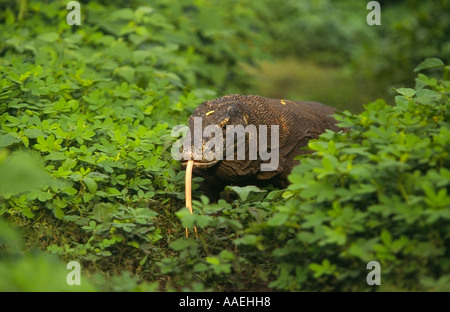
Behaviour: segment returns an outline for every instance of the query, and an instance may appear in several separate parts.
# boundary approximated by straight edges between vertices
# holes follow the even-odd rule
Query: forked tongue
[[[192,203],[192,172],[193,168],[194,160],[188,160],[187,163],[185,175],[185,200],[186,206],[189,210],[190,213],[193,214]],[[197,226],[194,226],[194,230],[196,235],[196,238],[198,238]],[[188,237],[188,228],[185,228],[186,233],[186,237]]]

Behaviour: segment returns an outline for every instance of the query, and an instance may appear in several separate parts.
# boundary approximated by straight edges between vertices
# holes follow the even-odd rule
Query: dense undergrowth
[[[416,68],[417,72],[428,70],[429,74],[418,73],[413,88],[397,88],[393,107],[379,100],[365,106],[365,111],[356,116],[347,111],[339,115],[340,122],[351,130],[346,133],[327,133],[309,145],[317,154],[303,161],[290,176],[291,184],[287,190],[259,189],[253,186],[228,188],[239,198],[231,202],[208,203],[207,199],[195,194],[194,215],[189,214],[184,205],[184,173],[179,164],[171,158],[170,149],[175,139],[169,135],[173,126],[185,123],[192,110],[201,102],[227,92],[247,89],[249,82],[241,64],[251,65],[267,51],[267,37],[261,17],[270,16],[270,6],[254,6],[251,1],[222,3],[221,11],[216,9],[217,2],[161,2],[132,2],[136,7],[119,9],[105,1],[83,4],[82,26],[68,26],[64,1],[29,2],[26,13],[22,13],[21,2],[11,7],[3,3],[0,52],[0,290],[236,290],[377,290],[366,283],[367,261],[376,260],[381,263],[382,290],[448,290],[449,272],[450,167],[449,68],[436,58],[426,60]],[[68,261],[81,262],[82,286],[69,286],[66,281]],[[184,228],[199,228],[199,238],[185,238]]]

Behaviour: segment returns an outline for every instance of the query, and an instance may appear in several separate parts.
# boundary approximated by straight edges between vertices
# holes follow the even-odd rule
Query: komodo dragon
[[[224,186],[231,184],[238,185],[263,185],[272,184],[279,187],[286,187],[288,183],[287,178],[292,169],[299,161],[294,159],[295,156],[310,152],[303,149],[307,145],[309,140],[317,138],[327,129],[337,131],[341,130],[332,116],[336,109],[316,102],[308,102],[274,99],[253,95],[240,95],[234,94],[225,96],[205,102],[198,106],[189,118],[189,126],[192,135],[194,127],[194,117],[202,117],[202,134],[205,127],[209,125],[217,125],[222,128],[224,138],[223,147],[224,157],[220,160],[207,160],[204,154],[200,160],[194,160],[193,175],[205,178],[199,189],[213,201],[217,200]],[[246,132],[246,159],[240,160],[236,157],[228,161],[225,156],[226,127],[232,125],[255,125],[259,139],[260,131],[260,125],[267,125],[267,140],[268,150],[271,150],[271,125],[279,125],[279,152],[278,167],[271,171],[261,171],[261,163],[268,163],[258,155],[257,159],[250,160],[248,151],[250,135]],[[191,135],[191,149],[185,151],[183,163],[186,167],[187,159],[194,159],[194,142]],[[206,144],[213,136],[202,136],[201,142],[202,146],[200,150],[204,150]]]

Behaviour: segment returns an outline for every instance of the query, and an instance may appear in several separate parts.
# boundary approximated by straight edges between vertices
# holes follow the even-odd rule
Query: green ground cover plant
[[[281,204],[267,221],[246,230],[249,234],[239,241],[256,247],[277,265],[277,278],[269,285],[279,290],[362,290],[367,288],[365,266],[369,261],[376,260],[380,262],[382,270],[382,290],[448,290],[449,272],[449,233],[450,202],[449,191],[450,177],[449,68],[438,59],[427,59],[415,68],[416,73],[428,68],[442,68],[444,79],[434,79],[419,72],[415,88],[398,88],[394,106],[387,105],[384,100],[378,100],[365,106],[365,111],[357,116],[346,112],[336,116],[343,126],[350,130],[345,133],[326,132],[319,140],[310,142],[309,146],[315,153],[316,157],[302,159],[302,164],[294,169],[289,179],[292,183],[284,194],[288,199]]]
[[[184,174],[179,163],[171,158],[170,149],[175,139],[170,136],[172,126],[185,123],[189,115],[203,100],[214,97],[217,93],[206,87],[213,85],[225,86],[232,76],[238,76],[237,67],[237,50],[244,49],[249,36],[246,32],[234,36],[230,26],[225,33],[222,28],[226,16],[206,6],[201,12],[185,3],[169,7],[165,1],[156,2],[151,6],[140,3],[132,10],[95,2],[84,5],[83,27],[73,28],[66,23],[65,2],[30,2],[26,8],[28,12],[26,19],[15,13],[15,8],[4,4],[1,47],[1,101],[0,105],[2,166],[0,214],[21,229],[26,242],[25,249],[34,247],[59,256],[64,262],[78,260],[101,290],[112,290],[115,278],[129,279],[129,290],[139,285],[146,289],[172,289],[166,261],[179,251],[168,247],[185,232],[175,212],[184,206]],[[233,219],[221,221],[222,227],[239,227]],[[177,10],[185,13],[186,20],[178,20]],[[8,284],[3,289],[16,289],[10,278]],[[174,284],[173,289],[181,289],[184,283]],[[249,12],[243,7],[239,7],[244,15]],[[217,270],[211,263],[209,271]],[[216,23],[209,23],[212,16]]]

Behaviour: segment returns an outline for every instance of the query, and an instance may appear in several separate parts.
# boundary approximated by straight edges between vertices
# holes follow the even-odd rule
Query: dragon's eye
[[[233,105],[228,106],[228,115],[231,117],[239,116],[240,114],[240,110],[238,106],[233,104]]]

